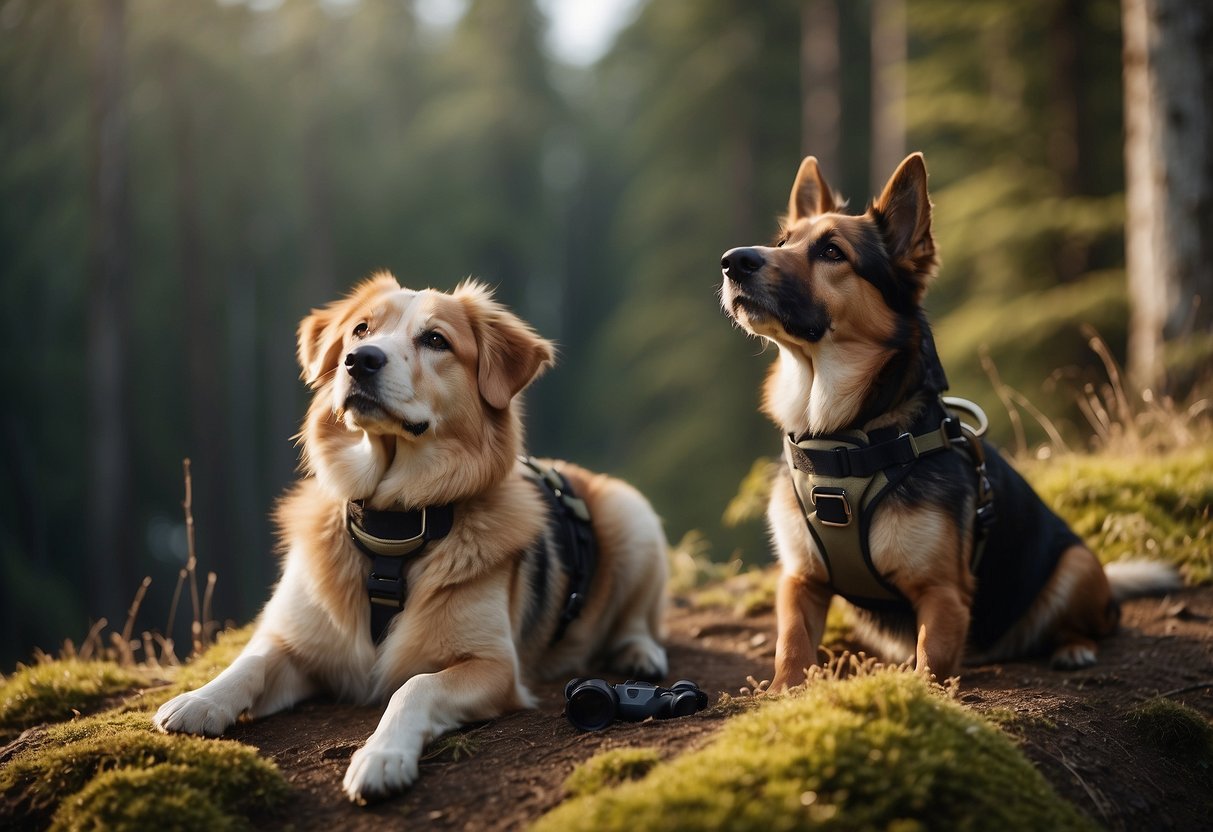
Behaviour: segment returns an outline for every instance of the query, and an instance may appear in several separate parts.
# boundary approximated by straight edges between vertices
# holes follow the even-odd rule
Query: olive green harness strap
[[[912,470],[914,462],[923,456],[952,449],[968,453],[978,473],[978,545],[970,565],[975,570],[986,525],[992,518],[992,491],[985,471],[983,450],[976,433],[946,409],[937,428],[918,434],[904,433],[888,441],[872,443],[867,433],[858,430],[799,439],[789,436],[785,445],[785,456],[800,505],[818,549],[828,568],[831,585],[838,594],[871,607],[902,605],[905,597],[878,573],[872,562],[869,547],[870,520],[876,504]]]

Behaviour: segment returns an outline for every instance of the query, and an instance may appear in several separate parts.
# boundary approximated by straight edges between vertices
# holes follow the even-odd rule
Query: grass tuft
[[[604,751],[577,766],[564,783],[565,792],[573,798],[595,794],[607,788],[642,779],[661,761],[658,749],[647,747],[630,747]]]
[[[657,766],[643,779],[569,800],[541,819],[536,830],[644,828],[775,830],[811,827],[829,829],[1091,829],[1091,823],[1060,798],[1004,734],[913,674],[884,669],[843,680],[822,677],[800,692],[768,700],[753,712],[732,719],[709,745]]]
[[[92,709],[119,695],[149,683],[148,677],[134,669],[121,667],[111,662],[71,660],[51,661],[20,667],[15,673],[0,683],[0,740],[9,739],[25,728],[41,723],[69,720],[81,712]]]

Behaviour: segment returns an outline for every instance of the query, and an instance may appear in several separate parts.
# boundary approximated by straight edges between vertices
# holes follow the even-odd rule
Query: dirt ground
[[[1213,772],[1184,767],[1142,741],[1124,714],[1141,701],[1161,694],[1213,717],[1213,587],[1186,590],[1168,598],[1137,600],[1126,605],[1121,633],[1103,643],[1099,664],[1079,672],[1052,671],[1042,660],[970,668],[961,681],[959,700],[978,711],[1017,714],[1010,730],[1053,786],[1103,827],[1116,830],[1209,829],[1213,812]],[[553,684],[538,691],[543,702],[537,711],[517,713],[465,730],[460,738],[422,764],[420,781],[404,795],[365,808],[347,802],[339,786],[351,754],[376,726],[380,710],[314,702],[277,716],[236,726],[228,736],[255,746],[276,762],[296,791],[278,824],[297,829],[380,829],[386,825],[452,829],[517,829],[562,800],[562,783],[576,764],[603,749],[635,745],[654,746],[669,756],[704,742],[722,724],[724,717],[707,713],[665,722],[619,723],[600,733],[579,733],[562,716],[562,684]],[[682,608],[671,610],[669,646],[672,678],[691,678],[707,691],[737,694],[750,675],[768,679],[774,656],[774,620],[771,612],[742,618],[725,611]]]

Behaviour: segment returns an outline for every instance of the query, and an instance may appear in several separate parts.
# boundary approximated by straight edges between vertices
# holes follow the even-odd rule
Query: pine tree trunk
[[[905,118],[907,29],[905,0],[873,0],[871,11],[871,49],[872,59],[871,112],[871,149],[869,179],[870,193],[879,193],[884,183],[906,155],[906,125]]]
[[[1126,197],[1126,260],[1130,295],[1129,376],[1141,388],[1165,386],[1164,343],[1195,331],[1207,332],[1213,324],[1213,53],[1213,7],[1205,0],[1123,0]]]
[[[802,154],[816,156],[827,177],[838,178],[841,172],[839,155],[841,118],[840,55],[840,27],[837,0],[805,0],[801,7],[801,40],[800,51],[802,118]]]
[[[120,620],[125,595],[136,590],[135,561],[130,532],[131,494],[130,444],[126,408],[128,380],[127,338],[129,317],[131,223],[128,193],[129,168],[125,79],[125,0],[103,0],[98,4],[99,25],[93,73],[91,219],[88,343],[89,477],[87,517],[88,537],[85,554],[90,612]]]

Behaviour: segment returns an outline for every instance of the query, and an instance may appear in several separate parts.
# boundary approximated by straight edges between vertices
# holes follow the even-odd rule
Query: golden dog
[[[982,442],[941,396],[947,384],[921,302],[938,265],[924,159],[915,153],[906,158],[862,216],[847,215],[812,157],[805,158],[793,185],[786,221],[775,245],[732,249],[723,256],[722,305],[741,328],[778,346],[778,357],[766,381],[763,409],[785,433],[785,464],[774,486],[767,515],[783,572],[777,595],[778,628],[773,689],[803,683],[806,667],[815,663],[830,600],[837,593],[857,607],[864,637],[889,659],[915,659],[918,669],[944,678],[956,673],[964,656],[986,661],[1049,650],[1059,668],[1084,667],[1096,661],[1095,639],[1113,632],[1119,617],[1117,599],[1176,588],[1175,570],[1153,562],[1112,563],[1105,572],[1098,560],[988,443]]]
[[[598,561],[579,616],[564,620],[575,578],[554,553],[553,507],[518,457],[523,434],[517,395],[553,361],[553,348],[476,283],[464,283],[452,293],[403,290],[389,274],[379,274],[359,285],[348,297],[308,316],[299,328],[298,355],[305,379],[315,391],[301,434],[307,475],[282,499],[276,514],[285,555],[281,577],[240,657],[213,681],[162,706],[153,721],[162,730],[218,735],[243,714],[261,718],[323,691],[360,704],[388,700],[386,711],[367,743],[354,754],[344,779],[345,792],[355,802],[401,790],[416,779],[423,746],[444,731],[535,704],[528,681],[582,672],[593,658],[604,657],[620,672],[657,679],[666,673],[666,655],[659,643],[666,576],[666,544],[660,522],[643,496],[623,482],[560,462],[554,465],[589,508]],[[372,637],[371,560],[351,536],[360,514],[429,507],[420,524],[433,526],[437,507],[450,507],[449,531],[406,563],[407,598],[377,643]]]

